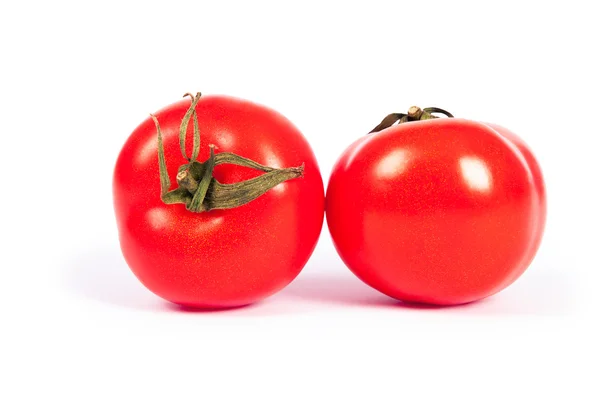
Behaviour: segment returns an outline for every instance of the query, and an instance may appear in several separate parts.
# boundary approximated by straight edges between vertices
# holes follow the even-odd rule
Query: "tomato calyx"
[[[192,98],[192,102],[181,122],[179,135],[180,147],[183,156],[188,162],[180,166],[176,178],[178,188],[169,191],[171,184],[166,165],[160,125],[156,116],[150,113],[157,130],[159,171],[161,188],[161,200],[166,204],[185,204],[187,210],[194,212],[203,212],[215,209],[229,209],[241,206],[254,200],[279,184],[291,179],[303,176],[304,170],[304,164],[299,166],[279,169],[268,167],[251,160],[229,152],[215,153],[213,144],[209,144],[210,154],[208,160],[201,162],[197,161],[200,145],[200,134],[196,106],[201,96],[199,91],[195,96],[189,93],[184,95]],[[214,167],[220,164],[231,164],[251,168],[265,173],[254,178],[231,184],[222,184],[213,177]],[[187,156],[185,143],[188,125],[193,116],[193,148],[191,157]]]
[[[442,114],[453,119],[453,115],[449,112],[440,108],[434,107],[430,107],[422,109],[416,106],[411,106],[406,114],[402,113],[393,113],[388,115],[375,127],[368,134],[378,132],[391,126],[398,122],[398,124],[409,122],[440,118],[433,114]]]

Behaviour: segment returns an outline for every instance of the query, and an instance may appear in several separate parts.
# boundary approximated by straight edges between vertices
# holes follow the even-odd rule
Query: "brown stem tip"
[[[198,188],[198,183],[192,176],[192,175],[188,169],[186,169],[179,172],[176,177],[178,185],[186,190],[192,194],[194,194]]]
[[[416,106],[411,106],[409,109],[407,114],[409,118],[417,120],[419,120],[423,114],[423,110],[420,107]]]

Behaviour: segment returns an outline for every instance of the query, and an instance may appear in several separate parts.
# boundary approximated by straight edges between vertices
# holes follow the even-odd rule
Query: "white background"
[[[1,232],[0,399],[156,399],[533,398],[598,398],[598,270],[599,111],[598,12],[594,1],[394,2],[241,2],[199,1],[179,2],[2,2],[0,9],[0,127],[2,182]],[[290,118],[310,140],[326,180],[336,158],[348,144],[371,129],[386,113],[403,112],[412,104],[443,107],[462,117],[499,123],[522,135],[537,155],[546,177],[549,205],[547,230],[541,249],[529,270],[512,287],[482,302],[455,308],[430,309],[403,307],[364,285],[350,274],[335,253],[325,226],[316,252],[298,279],[282,292],[255,306],[222,312],[194,313],[181,311],[149,293],[133,276],[120,255],[112,205],[111,178],[117,154],[130,132],[150,113],[180,98],[183,93],[197,90],[238,96],[269,105]]]

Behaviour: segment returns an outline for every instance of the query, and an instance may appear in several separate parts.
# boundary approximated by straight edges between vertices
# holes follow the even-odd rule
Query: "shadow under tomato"
[[[125,262],[117,246],[113,248],[109,247],[85,250],[66,264],[63,271],[63,286],[69,292],[79,298],[98,302],[111,306],[144,311],[195,314],[238,314],[244,316],[256,317],[295,313],[307,311],[306,303],[269,298],[256,303],[237,307],[204,309],[179,305],[168,302],[153,294],[141,284],[131,271]]]
[[[573,292],[570,281],[557,270],[545,269],[541,266],[533,271],[529,271],[512,285],[508,288],[493,296],[474,302],[451,306],[443,306],[415,303],[402,302],[384,295],[364,283],[347,270],[340,271],[335,274],[301,274],[289,287],[284,290],[283,295],[300,298],[306,300],[325,304],[396,309],[430,311],[434,312],[488,315],[506,314],[511,315],[562,315],[569,314],[572,308]]]
[[[337,274],[301,274],[282,294],[304,299],[309,301],[361,307],[368,307],[391,308],[422,310],[437,310],[449,308],[469,307],[469,304],[454,306],[450,307],[420,303],[411,303],[403,302],[387,296],[370,287],[348,272],[344,271]]]
[[[249,309],[257,307],[260,303],[249,304],[245,305],[228,307],[200,308],[189,306],[171,303],[166,302],[166,307],[173,311],[184,313],[219,313],[238,310],[242,310]]]
[[[560,271],[542,265],[534,266],[512,285],[500,293],[480,301],[457,306],[440,306],[421,304],[404,303],[382,294],[365,284],[357,278],[339,262],[335,273],[314,272],[313,268],[321,268],[318,261],[304,271],[286,288],[272,297],[251,305],[221,309],[199,309],[172,304],[153,294],[140,283],[126,264],[117,246],[84,251],[65,265],[63,283],[68,291],[80,298],[96,301],[109,305],[131,309],[156,312],[175,312],[191,314],[224,314],[256,317],[313,312],[325,305],[365,307],[432,312],[477,314],[542,315],[566,315],[572,310],[573,288],[569,277]]]

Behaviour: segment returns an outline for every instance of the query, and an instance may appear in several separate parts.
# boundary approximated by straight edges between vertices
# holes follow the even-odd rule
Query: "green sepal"
[[[161,189],[161,196],[168,192],[171,184],[168,174],[164,153],[164,148],[162,139],[162,135],[159,123],[156,117],[152,113],[150,115],[156,127],[158,139],[157,138],[158,154],[159,166],[159,170]]]
[[[157,128],[159,169],[161,188],[161,199],[166,204],[184,204],[189,211],[196,212],[208,211],[212,209],[230,209],[249,203],[282,182],[302,176],[304,171],[304,166],[279,169],[266,166],[249,159],[227,152],[214,155],[214,145],[210,145],[210,155],[208,160],[204,162],[195,161],[199,155],[200,139],[199,124],[196,109],[201,93],[195,96],[188,94],[192,101],[181,122],[179,135],[180,149],[183,156],[188,162],[178,167],[177,182],[179,186],[176,190],[169,191],[171,184],[166,165],[162,135],[157,118],[150,114]],[[265,172],[263,175],[244,181],[232,184],[222,184],[213,177],[214,166],[221,164],[231,164],[246,167]],[[194,130],[192,156],[188,158],[185,151],[185,142],[189,119],[194,116],[193,126]]]
[[[183,188],[178,188],[174,190],[167,192],[161,196],[162,201],[166,204],[180,204],[178,203],[186,204],[186,206],[191,202],[192,196],[188,191]]]
[[[190,160],[192,162],[196,161],[197,158],[199,153],[200,145],[200,137],[199,124],[196,110],[194,107],[193,116],[194,120],[193,124],[193,128],[194,132],[193,135],[193,149],[192,156]]]
[[[194,158],[188,158],[186,152],[185,144],[188,125],[191,117],[195,110],[196,105],[202,95],[199,92],[194,98],[193,96],[192,102],[190,106],[186,112],[183,118],[180,126],[179,139],[181,152],[184,158],[190,161]],[[200,143],[199,142],[199,138],[198,136],[197,147],[199,148]],[[195,131],[194,138],[196,135]],[[196,140],[193,141],[196,142]]]
[[[204,200],[204,211],[216,209],[228,209],[235,208],[248,203],[254,200],[279,184],[291,179],[297,178],[303,175],[304,169],[304,165],[301,166],[282,169],[276,169],[254,178],[240,182],[231,184],[222,184],[214,179]]]
[[[432,107],[421,109],[418,107],[414,106],[409,109],[408,114],[398,113],[393,113],[388,115],[375,127],[368,133],[373,133],[381,131],[393,125],[397,122],[401,124],[408,122],[435,119],[440,118],[432,114],[442,114],[453,119],[453,115],[449,112],[440,108]]]
[[[233,153],[227,152],[223,152],[216,155],[215,165],[226,164],[230,164],[247,167],[265,172],[269,172],[275,170],[275,168],[268,167],[258,163],[252,160],[239,156]]]

